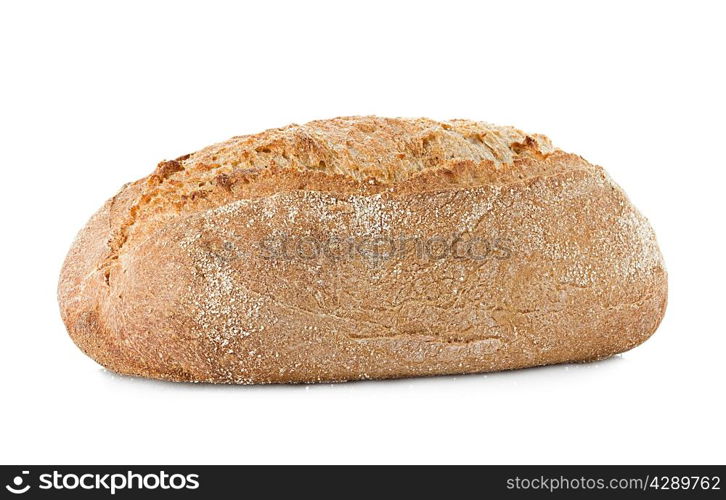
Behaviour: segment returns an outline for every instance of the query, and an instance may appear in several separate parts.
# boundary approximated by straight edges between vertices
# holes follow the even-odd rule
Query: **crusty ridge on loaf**
[[[206,170],[210,165],[221,172],[242,168],[257,171],[272,167],[306,170],[316,170],[327,173],[344,175],[357,180],[373,179],[377,182],[387,184],[399,182],[427,169],[439,168],[458,161],[491,161],[498,164],[512,164],[517,158],[552,152],[552,146],[546,137],[539,135],[528,136],[518,129],[465,120],[453,120],[442,122],[426,119],[411,120],[373,117],[343,117],[268,130],[259,134],[235,137],[225,142],[205,148],[181,162],[185,168]]]

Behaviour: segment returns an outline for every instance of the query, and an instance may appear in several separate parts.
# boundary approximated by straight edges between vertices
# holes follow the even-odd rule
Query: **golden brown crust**
[[[649,225],[602,170],[579,157],[553,149],[547,139],[510,128],[457,120],[446,122],[356,117],[320,121],[233,139],[175,160],[162,162],[150,176],[125,187],[94,216],[73,245],[60,276],[59,299],[64,320],[74,340],[88,355],[117,372],[174,380],[236,383],[305,382],[488,371],[606,357],[640,344],[656,329],[665,309],[667,282],[662,260]],[[344,254],[282,255],[278,244],[307,241],[319,246],[346,240],[360,244],[414,242],[414,247],[376,255],[359,251]],[[443,240],[450,250],[454,241],[486,242],[485,258],[439,257],[418,253],[415,244]]]

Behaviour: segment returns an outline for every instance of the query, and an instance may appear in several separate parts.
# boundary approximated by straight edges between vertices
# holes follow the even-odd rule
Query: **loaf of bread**
[[[481,122],[347,117],[295,125],[232,139],[171,161],[162,161],[151,175],[126,185],[93,216],[75,240],[61,272],[58,295],[63,320],[77,346],[101,365],[118,373],[169,380],[240,384],[337,381],[483,372],[606,358],[639,345],[656,330],[666,307],[667,277],[652,228],[602,168],[553,147],[546,137]]]

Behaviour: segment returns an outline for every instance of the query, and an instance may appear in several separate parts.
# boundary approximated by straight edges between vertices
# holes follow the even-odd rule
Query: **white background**
[[[0,369],[0,463],[723,463],[726,459],[724,432],[724,225],[725,139],[724,10],[718,2],[604,2],[596,7],[589,2],[401,3],[366,1],[353,6],[346,3],[88,2],[4,2],[0,8],[0,127],[2,182]],[[119,377],[103,370],[74,347],[59,317],[55,293],[60,266],[74,236],[91,214],[124,183],[149,174],[158,161],[175,157],[229,137],[292,123],[351,114],[484,120],[549,135],[558,146],[606,167],[655,227],[670,276],[669,308],[658,333],[641,347],[610,360],[587,365],[559,366],[496,374],[311,386],[228,387],[183,385]]]

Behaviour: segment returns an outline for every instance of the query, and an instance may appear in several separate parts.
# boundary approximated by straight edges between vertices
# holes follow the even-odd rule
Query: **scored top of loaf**
[[[549,139],[541,135],[528,135],[516,128],[458,119],[441,122],[428,119],[400,119],[367,116],[363,117],[342,117],[271,129],[258,134],[234,137],[227,141],[206,148],[189,156],[182,163],[188,168],[201,164],[216,165],[218,169],[240,168],[259,170],[274,167],[316,171],[347,176],[357,180],[372,179],[381,183],[396,183],[420,172],[455,161],[490,161],[500,164],[508,164],[520,157],[551,153],[553,149]]]

